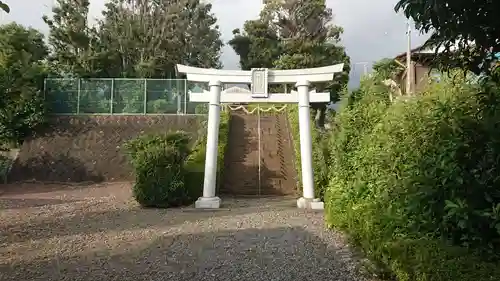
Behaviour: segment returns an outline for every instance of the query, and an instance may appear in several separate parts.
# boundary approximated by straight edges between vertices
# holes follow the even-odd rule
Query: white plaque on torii
[[[253,69],[251,71],[208,69],[192,67],[178,64],[176,69],[180,73],[185,73],[188,81],[209,83],[210,90],[202,93],[195,93],[189,92],[190,102],[204,102],[209,103],[209,109],[204,181],[203,194],[195,203],[196,208],[212,209],[220,207],[221,199],[215,195],[216,188],[218,136],[220,117],[220,103],[299,103],[299,116],[302,184],[303,190],[303,196],[297,200],[297,206],[301,208],[322,209],[324,204],[315,198],[312,161],[312,147],[309,103],[330,102],[330,93],[318,93],[314,90],[310,91],[309,87],[311,82],[325,82],[333,80],[335,73],[343,72],[343,64],[314,68],[289,70]],[[269,93],[268,84],[287,84],[295,83],[297,90],[290,93]],[[222,92],[222,84],[238,84],[236,83],[251,84],[251,91],[232,87]]]
[[[265,68],[255,68],[251,70],[251,78],[252,76],[251,83],[251,89],[252,95],[250,95],[254,98],[268,98],[268,70]]]

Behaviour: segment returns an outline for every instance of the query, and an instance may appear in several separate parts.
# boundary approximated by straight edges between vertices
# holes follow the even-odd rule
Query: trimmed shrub
[[[135,171],[136,181],[133,187],[133,195],[138,203],[144,207],[158,207],[163,208],[180,206],[189,203],[192,199],[184,184],[186,172],[184,168],[185,162],[190,152],[188,147],[189,141],[188,135],[183,132],[178,132],[159,135],[145,135],[126,143],[126,147]]]
[[[126,143],[126,148],[129,155],[134,159],[138,152],[143,151],[150,147],[169,145],[177,148],[183,157],[187,157],[190,153],[189,145],[191,138],[188,134],[182,131],[175,132],[171,132],[163,134],[155,134],[143,135],[137,138]]]
[[[405,102],[389,104],[387,91],[376,81],[365,81],[360,90],[344,102],[342,111],[335,117],[338,128],[331,139],[332,155],[329,184],[326,193],[326,216],[329,225],[344,229],[372,260],[402,281],[407,280],[423,281],[428,280],[500,280],[500,271],[496,265],[498,258],[496,253],[500,247],[500,194],[498,190],[500,171],[497,167],[500,156],[500,132],[497,124],[500,117],[500,92],[480,93],[474,85],[454,80],[431,85],[421,96]]]
[[[169,145],[152,146],[139,152],[135,162],[136,178],[136,182],[133,188],[133,194],[138,203],[144,207],[159,207],[163,208],[179,206],[188,203],[189,195],[184,186],[184,171],[183,167],[185,158],[183,158],[176,147]]]

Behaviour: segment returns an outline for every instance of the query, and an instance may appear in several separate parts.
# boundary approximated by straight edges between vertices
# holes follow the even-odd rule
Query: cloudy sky
[[[405,51],[407,42],[406,35],[406,18],[395,13],[393,8],[397,0],[327,0],[328,6],[333,9],[335,16],[335,23],[344,27],[345,32],[342,38],[342,43],[346,48],[353,64],[353,70],[351,74],[352,82],[355,84],[364,70],[364,65],[369,70],[373,62],[381,58],[394,56]],[[246,20],[257,18],[262,6],[262,0],[210,0],[213,4],[213,10],[218,19],[224,41],[231,39],[233,29],[242,27]],[[47,32],[48,28],[40,17],[45,14],[50,14],[51,8],[55,0],[6,0],[12,10],[10,14],[0,13],[0,23],[15,21],[21,24],[39,29],[43,32]],[[238,69],[238,58],[230,48],[225,47],[222,58],[225,69]],[[91,20],[99,17],[104,6],[105,0],[91,0]],[[413,31],[412,38],[412,48],[424,43],[425,37]]]

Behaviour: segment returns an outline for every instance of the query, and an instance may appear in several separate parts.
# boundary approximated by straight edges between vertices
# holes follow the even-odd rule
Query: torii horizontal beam
[[[220,98],[220,103],[298,103],[299,99],[299,94],[296,90],[288,94],[284,93],[270,93],[267,98],[263,98],[253,97],[248,93],[242,91],[242,93],[226,93],[222,92]],[[318,93],[314,90],[309,92],[309,102],[313,103],[330,102],[330,93],[326,92]],[[211,97],[209,91],[204,91],[204,93],[195,93],[189,92],[189,98],[190,102],[209,102]]]
[[[344,65],[343,63],[334,65],[322,67],[290,70],[268,70],[268,84],[275,84],[296,83],[299,76],[301,80],[306,80],[310,82],[321,82],[333,80],[335,73],[342,72]],[[252,82],[252,72],[243,70],[230,70],[210,69],[187,66],[181,64],[177,64],[177,72],[182,73],[186,73],[188,81],[201,82],[219,81],[222,83],[239,83],[248,84]]]

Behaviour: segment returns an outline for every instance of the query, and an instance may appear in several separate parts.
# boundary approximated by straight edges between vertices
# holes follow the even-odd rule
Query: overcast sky
[[[394,56],[405,51],[407,42],[406,35],[406,18],[395,13],[393,8],[397,0],[327,0],[328,6],[333,9],[335,16],[334,21],[345,29],[342,39],[342,43],[346,48],[353,64],[353,70],[351,74],[352,81],[355,85],[360,75],[364,70],[364,63],[370,69],[371,64],[381,58]],[[226,42],[231,39],[233,29],[242,27],[246,20],[257,18],[262,6],[262,0],[210,0],[213,4],[213,10],[219,21],[223,39]],[[12,10],[10,14],[0,13],[0,23],[15,21],[21,24],[39,29],[43,32],[47,32],[48,28],[40,17],[45,14],[50,14],[51,8],[55,0],[6,0]],[[238,58],[231,48],[225,46],[222,58],[225,69],[238,69]],[[90,17],[93,19],[100,16],[106,0],[91,0]],[[412,48],[424,43],[425,37],[413,31],[412,38]]]

